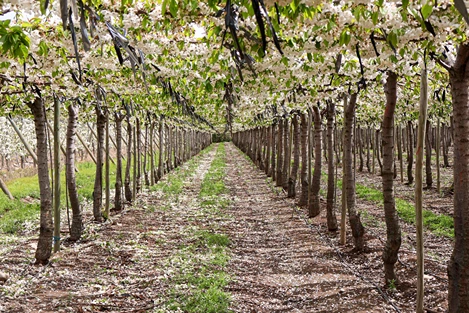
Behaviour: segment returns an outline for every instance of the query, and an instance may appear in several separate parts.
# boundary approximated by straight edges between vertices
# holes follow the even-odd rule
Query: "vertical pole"
[[[422,193],[423,179],[423,163],[427,112],[428,99],[427,82],[427,71],[426,68],[421,71],[420,98],[420,108],[417,143],[416,161],[415,180],[415,202],[416,224],[416,240],[417,262],[417,297],[416,301],[417,305],[416,310],[417,313],[423,313],[424,283],[424,258],[423,235]]]
[[[107,112],[106,117],[105,139],[105,193],[106,197],[105,204],[105,218],[107,219],[109,218],[110,202],[110,150],[110,146],[109,119],[109,112]]]
[[[436,137],[436,157],[437,177],[437,192],[439,195],[441,190],[440,173],[440,145],[441,141],[440,132],[440,119],[439,116],[437,120]]]
[[[342,195],[341,199],[342,201],[340,231],[340,244],[345,246],[346,242],[346,215],[347,207],[346,190],[347,178],[345,172],[346,167],[345,148],[343,152],[342,163],[342,171],[343,175],[342,180]],[[347,97],[348,96],[344,95],[344,113],[347,107]],[[342,142],[344,145],[345,136],[345,132],[342,132]],[[374,167],[374,162],[373,165]]]
[[[60,127],[60,102],[58,98],[54,96],[54,196],[53,200],[54,206],[54,231],[53,238],[54,248],[54,252],[58,252],[60,249],[60,139],[59,135]]]

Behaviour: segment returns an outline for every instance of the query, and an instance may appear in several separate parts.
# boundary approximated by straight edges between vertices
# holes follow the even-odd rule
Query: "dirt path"
[[[303,212],[294,210],[294,201],[286,199],[284,193],[277,194],[267,178],[230,142],[226,147],[226,176],[224,181],[227,191],[215,198],[205,198],[201,196],[202,183],[218,154],[218,145],[213,146],[168,175],[154,187],[141,193],[134,206],[114,216],[105,224],[93,224],[88,214],[84,239],[77,243],[64,245],[63,250],[53,256],[51,264],[45,267],[37,267],[30,264],[36,243],[34,234],[27,234],[21,245],[6,249],[1,257],[0,269],[9,273],[11,277],[6,284],[0,286],[0,312],[176,312],[219,313],[227,310],[194,308],[190,311],[176,309],[187,304],[190,297],[206,297],[210,289],[203,287],[198,295],[195,285],[216,281],[231,294],[231,311],[237,312],[395,312],[394,308],[382,298],[375,285],[381,286],[382,266],[380,258],[382,244],[373,233],[367,233],[369,252],[358,255],[350,252],[351,245],[335,249],[338,234],[330,234],[324,229],[325,213],[312,221],[312,230],[303,218]],[[391,296],[402,312],[411,312],[413,308],[414,291],[410,289],[406,292],[397,292]],[[442,300],[443,292],[427,294],[434,310]],[[229,240],[227,253],[222,246],[209,246],[205,240],[223,241],[225,235]],[[412,269],[398,267],[403,277],[411,277]],[[403,260],[409,265],[415,261],[411,250]],[[433,291],[445,285],[432,278]],[[376,225],[375,233],[385,230],[382,225]],[[356,273],[366,277],[368,281],[357,278]],[[337,251],[343,256],[345,263],[341,263]],[[229,285],[224,284],[225,274]]]
[[[227,185],[231,191],[233,202],[228,213],[234,217],[235,222],[226,231],[232,242],[232,252],[231,269],[237,278],[228,286],[233,298],[233,311],[238,312],[393,312],[392,307],[386,303],[372,286],[364,283],[345,268],[338,260],[333,249],[320,241],[318,237],[292,209],[293,202],[286,201],[284,195],[276,196],[267,183],[265,175],[248,162],[238,149],[229,143],[227,147],[227,168],[228,172]]]
[[[167,175],[157,186],[154,191],[147,191],[141,194],[134,206],[117,215],[111,217],[111,220],[103,224],[87,224],[84,239],[75,244],[65,245],[62,251],[53,255],[50,265],[43,267],[37,267],[25,262],[31,255],[31,248],[35,246],[35,241],[28,242],[25,247],[19,247],[2,256],[3,261],[2,268],[12,276],[6,284],[0,287],[0,312],[100,312],[164,312],[164,304],[168,298],[171,288],[171,278],[178,267],[179,248],[192,239],[189,235],[192,226],[206,221],[192,218],[198,215],[197,197],[201,183],[214,157],[215,149],[211,148],[209,152],[205,152],[175,171],[174,175],[183,178],[183,185],[179,191],[171,174]]]

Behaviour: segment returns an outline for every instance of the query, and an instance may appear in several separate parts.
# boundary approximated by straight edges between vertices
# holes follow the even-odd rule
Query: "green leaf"
[[[433,10],[433,6],[430,1],[422,7],[421,12],[424,19],[425,20],[429,19],[428,18],[431,14]]]
[[[178,4],[177,4],[176,0],[170,0],[170,12],[173,17],[176,17],[177,15],[178,8]]]
[[[206,81],[205,85],[205,89],[207,93],[212,93],[213,89],[213,87],[210,82],[211,81]]]
[[[309,62],[312,62],[313,57],[311,53],[307,53],[307,57]]]
[[[162,12],[162,16],[164,16],[167,10],[168,0],[163,0],[162,5],[162,10],[161,8]]]
[[[372,13],[372,21],[375,26],[378,22],[379,13],[380,12],[376,11]]]

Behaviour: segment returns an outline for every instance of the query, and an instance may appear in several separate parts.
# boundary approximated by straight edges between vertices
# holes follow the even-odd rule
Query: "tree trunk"
[[[93,213],[95,221],[100,222],[102,221],[102,190],[103,172],[102,174],[104,148],[105,126],[107,117],[106,116],[99,106],[96,106],[97,124],[97,143],[96,162],[97,160],[96,168],[96,172],[94,188],[93,197]]]
[[[282,186],[284,190],[287,190],[288,188],[289,166],[291,161],[291,153],[289,147],[290,131],[290,127],[288,119],[284,119],[284,129],[283,133],[284,155],[283,161],[282,178]]]
[[[454,226],[455,238],[454,249],[449,263],[448,270],[449,285],[448,296],[449,312],[469,312],[469,239],[469,197],[469,88],[469,45],[464,44],[459,47],[455,63],[449,72],[451,89],[453,102],[454,126],[454,207]]]
[[[164,158],[164,147],[163,149],[164,141],[164,137],[163,139],[164,131],[164,124],[163,119],[161,119],[159,125],[159,153],[158,172],[158,180],[159,180],[163,177],[164,171],[164,166],[163,162]],[[192,144],[192,139],[191,142]],[[192,158],[192,153],[191,156]]]
[[[417,265],[417,285],[416,308],[416,313],[423,313],[424,299],[424,243],[423,232],[423,201],[422,197],[423,175],[423,151],[425,143],[425,130],[427,122],[428,90],[427,75],[427,70],[423,68],[421,73],[420,96],[420,105],[417,140],[416,167],[415,174],[416,178],[415,185],[415,212],[416,216],[415,220],[416,228],[416,243]]]
[[[54,143],[54,157],[53,174],[54,176],[53,181],[54,193],[53,191],[54,223],[54,230],[53,237],[54,249],[54,253],[60,251],[60,199],[61,187],[60,176],[60,110],[61,104],[58,98],[54,95],[54,127],[53,131]]]
[[[36,260],[36,264],[48,264],[51,253],[53,232],[52,211],[52,196],[49,175],[47,148],[46,121],[44,104],[42,98],[37,97],[31,102],[27,103],[32,112],[34,119],[37,144],[37,153],[36,151],[37,158],[38,178],[40,193],[40,229],[39,238],[35,255]]]
[[[375,146],[376,148],[376,156],[380,170],[380,175],[381,175],[383,168],[383,167],[380,154],[381,154],[381,145],[379,144],[380,142],[380,129],[377,129],[376,132],[375,142],[376,142]]]
[[[432,154],[432,128],[431,123],[428,119],[426,122],[425,144],[425,161],[426,183],[426,188],[429,189],[431,188],[433,183],[432,174],[431,158]]]
[[[106,113],[105,136],[105,190],[105,203],[104,218],[107,219],[109,218],[110,208],[110,135],[109,122],[110,124],[109,117],[109,112]]]
[[[314,135],[315,157],[314,172],[313,174],[311,190],[309,206],[309,217],[314,217],[320,214],[320,198],[319,193],[320,189],[322,164],[321,143],[322,125],[321,121],[321,117],[318,106],[313,106],[314,118]]]
[[[327,225],[329,231],[336,231],[338,227],[334,205],[335,184],[334,175],[334,162],[333,139],[333,126],[335,111],[335,104],[332,100],[327,107],[327,153],[328,157],[327,161],[328,165],[328,175],[327,198]]]
[[[271,134],[272,130],[272,126],[268,126],[266,129],[265,136],[266,134],[266,146],[265,161],[264,166],[265,174],[269,177],[271,176],[270,159],[271,159],[270,155],[272,150],[272,139]]]
[[[276,181],[276,146],[276,139],[275,141],[276,135],[276,123],[274,122],[271,126],[271,167],[270,174],[271,172],[272,181]]]
[[[353,143],[353,124],[357,99],[357,93],[352,94],[348,105],[344,110],[345,117],[344,122],[345,139],[344,140],[344,161],[346,164],[345,168],[346,182],[346,198],[350,224],[352,229],[352,233],[354,240],[354,246],[357,251],[363,251],[364,247],[364,228],[360,219],[360,214],[357,214],[355,207],[356,198],[355,191],[355,178],[353,168],[353,155],[352,151]]]
[[[115,196],[114,200],[115,204],[115,211],[121,211],[123,207],[122,202],[122,121],[124,117],[121,113],[115,112],[116,132],[116,157],[117,161],[116,168]]]
[[[136,194],[140,194],[142,187],[142,142],[141,138],[142,136],[141,127],[141,123],[139,118],[137,118],[136,121],[136,141],[135,139],[137,151],[136,152],[137,167],[136,180]]]
[[[412,173],[413,165],[413,141],[414,143],[413,136],[413,131],[412,122],[408,120],[408,130],[407,128],[408,136],[408,144],[407,163],[408,161],[407,167],[407,171],[408,183],[410,186],[413,182],[413,171]]]
[[[370,130],[368,126],[365,131],[366,145],[367,150],[366,161],[366,166],[369,173],[371,173],[370,160],[370,134],[369,136]]]
[[[363,172],[364,163],[363,152],[363,141],[362,136],[363,138],[363,132],[359,124],[357,127],[357,136],[358,144],[359,162],[359,172]]]
[[[128,202],[132,202],[132,190],[130,184],[131,178],[130,171],[132,160],[132,132],[133,134],[132,126],[130,120],[130,116],[128,112],[127,117],[127,143],[127,161],[125,171],[124,189],[125,197]]]
[[[276,182],[276,186],[283,186],[282,178],[283,178],[282,172],[283,164],[283,151],[284,145],[283,141],[284,137],[284,125],[283,120],[279,120],[278,126],[277,143],[277,155]]]
[[[309,188],[307,171],[308,167],[308,146],[307,142],[308,138],[308,120],[306,114],[301,114],[300,119],[301,117],[301,134],[300,138],[301,152],[301,167],[300,172],[301,188],[301,192],[299,200],[299,206],[306,206],[308,202],[308,192]]]
[[[403,159],[402,146],[403,142],[402,138],[402,131],[400,126],[398,126],[397,129],[397,140],[398,154],[398,158],[400,166],[400,178],[402,184],[404,182],[403,171]]]
[[[394,266],[397,261],[401,242],[401,233],[398,216],[396,211],[393,182],[394,169],[393,171],[394,155],[394,115],[397,99],[397,76],[393,71],[388,71],[388,77],[385,86],[386,104],[383,122],[382,142],[383,148],[383,161],[382,180],[384,204],[384,211],[385,215],[387,239],[382,256],[384,262],[385,284],[397,283],[398,279],[394,270]]]
[[[300,138],[298,121],[298,117],[296,115],[292,117],[293,131],[293,144],[294,148],[293,153],[293,163],[288,183],[288,197],[293,198],[296,196],[296,181],[298,173],[299,161],[300,158],[299,153],[299,144]]]

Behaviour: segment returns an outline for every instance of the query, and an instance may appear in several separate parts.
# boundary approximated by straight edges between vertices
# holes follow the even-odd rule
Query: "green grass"
[[[228,236],[215,229],[201,229],[196,227],[189,231],[189,243],[179,248],[179,253],[170,259],[170,264],[178,263],[179,270],[170,280],[176,283],[170,292],[170,299],[167,304],[170,310],[181,310],[188,313],[222,313],[229,312],[230,294],[224,291],[231,278],[224,270],[229,260],[228,247],[230,243]],[[202,215],[198,216],[199,219],[210,219],[214,213],[218,214],[229,204],[228,200],[219,196],[228,191],[224,183],[225,171],[225,148],[222,142],[218,147],[214,159],[202,182],[199,197]]]
[[[454,237],[454,231],[453,218],[447,215],[441,214],[436,214],[428,210],[423,209],[423,222],[424,226],[436,235],[440,236],[444,236],[452,238]],[[395,199],[396,207],[399,217],[408,223],[415,224],[415,209],[414,204],[402,199],[396,197]],[[383,195],[382,191],[359,184],[356,184],[356,193],[359,198],[372,202],[383,204]],[[339,180],[338,184],[341,189],[342,182]]]

